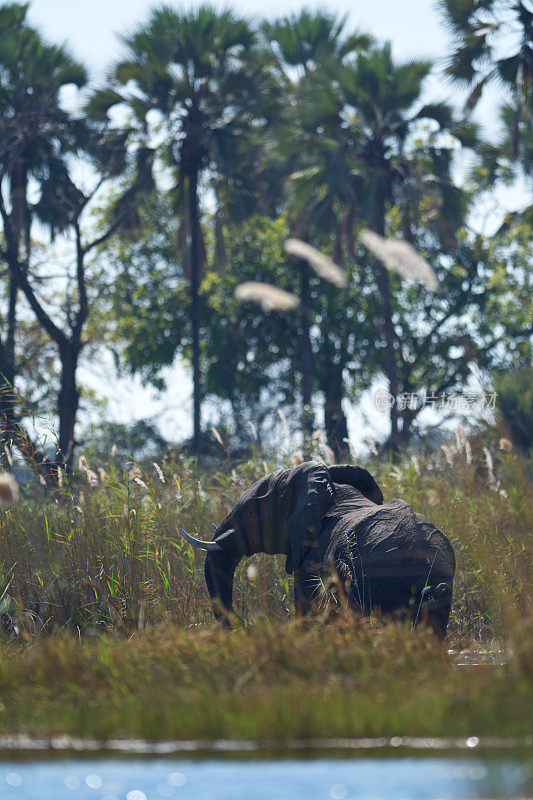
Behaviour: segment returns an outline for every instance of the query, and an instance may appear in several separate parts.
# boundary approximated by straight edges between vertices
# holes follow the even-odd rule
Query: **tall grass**
[[[514,452],[486,440],[476,445],[459,436],[456,444],[425,458],[407,458],[397,466],[376,462],[369,465],[383,487],[385,498],[402,497],[444,529],[454,543],[458,564],[448,650],[469,650],[458,658],[446,652],[428,630],[411,631],[406,623],[383,624],[377,619],[357,620],[327,612],[311,623],[291,622],[291,587],[281,559],[257,555],[240,566],[235,581],[236,609],[247,625],[229,631],[214,624],[203,580],[202,557],[180,538],[178,525],[205,537],[251,482],[275,467],[301,461],[296,452],[265,463],[260,454],[237,466],[227,458],[200,470],[195,463],[183,457],[142,465],[81,461],[81,472],[53,495],[26,490],[21,501],[0,513],[0,732],[47,736],[60,732],[102,738],[141,736],[148,738],[248,738],[273,739],[369,736],[526,736],[530,734],[533,691],[531,515],[531,486]],[[504,664],[488,664],[495,649],[505,650]],[[316,437],[315,456],[332,457]],[[461,667],[461,659],[481,662],[481,667]]]
[[[289,465],[289,456],[267,464],[258,453],[250,460],[235,466],[227,459],[205,471],[183,456],[160,464],[118,466],[113,457],[108,464],[82,464],[82,471],[53,495],[28,491],[19,503],[0,512],[0,612],[4,637],[33,637],[63,629],[80,633],[105,631],[127,635],[168,622],[184,628],[212,622],[203,576],[202,559],[179,535],[178,526],[208,538],[212,523],[220,521],[247,485],[278,465]],[[533,610],[531,533],[532,529],[531,486],[514,451],[492,448],[492,469],[487,463],[487,452],[458,437],[457,446],[442,449],[428,457],[407,458],[397,466],[376,462],[370,466],[388,499],[401,497],[443,529],[453,542],[458,562],[449,636],[456,642],[507,639],[522,647]],[[286,619],[291,613],[291,586],[280,557],[255,556],[239,568],[235,582],[236,610],[248,623],[266,615],[270,619]]]

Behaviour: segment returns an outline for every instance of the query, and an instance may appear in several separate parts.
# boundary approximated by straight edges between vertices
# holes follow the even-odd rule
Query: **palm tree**
[[[330,64],[332,85],[337,87],[340,103],[339,128],[343,131],[347,142],[344,150],[351,151],[351,161],[345,169],[355,177],[358,196],[356,213],[381,236],[386,235],[386,212],[397,202],[402,209],[403,236],[412,241],[414,221],[410,218],[415,206],[417,184],[424,187],[423,192],[427,198],[427,188],[431,187],[439,207],[446,203],[447,214],[440,214],[439,223],[452,237],[455,224],[461,219],[464,208],[461,194],[450,178],[451,160],[447,150],[436,142],[423,147],[413,145],[412,136],[423,119],[433,119],[441,131],[450,131],[466,143],[474,142],[473,126],[455,124],[449,107],[441,103],[419,107],[423,84],[432,66],[430,62],[414,60],[401,65],[393,62],[390,44],[358,55],[344,64]],[[376,261],[374,265],[377,285],[382,305],[382,327],[385,344],[384,365],[391,395],[396,399],[399,387],[398,366],[400,343],[394,324],[393,300],[388,273],[383,265]],[[399,439],[397,406],[392,405],[390,415],[390,447],[396,451]]]
[[[300,79],[309,71],[314,71],[325,58],[340,61],[356,50],[369,45],[372,37],[355,30],[350,34],[346,33],[347,14],[340,18],[323,10],[313,11],[302,10],[298,13],[286,16],[271,23],[266,21],[263,26],[266,35],[277,51],[282,65],[298,69]]]
[[[116,104],[127,103],[139,128],[139,135],[146,140],[158,129],[157,139],[166,164],[174,170],[179,204],[185,199],[190,235],[190,312],[193,377],[193,427],[192,450],[197,454],[200,449],[201,427],[200,301],[199,294],[201,274],[201,241],[199,199],[200,182],[216,165],[229,160],[239,141],[260,119],[265,79],[265,63],[256,53],[257,36],[249,24],[229,11],[219,11],[207,4],[192,11],[179,12],[169,6],[160,6],[152,11],[147,21],[123,39],[127,54],[113,71],[110,87],[95,94],[90,104],[92,113],[105,113]]]
[[[285,172],[293,174],[306,161],[310,137],[306,134],[307,118],[309,111],[310,87],[322,73],[324,65],[332,61],[340,63],[351,53],[369,45],[371,40],[369,36],[358,31],[346,34],[346,16],[339,19],[332,14],[322,11],[311,12],[303,10],[297,14],[290,15],[274,22],[264,24],[264,31],[272,46],[277,58],[288,96],[291,100],[286,106],[287,111],[278,135],[281,146],[277,149],[284,161]],[[313,357],[310,331],[311,325],[311,294],[309,266],[305,260],[298,259],[297,264],[300,275],[300,290],[301,312],[300,358],[302,402],[303,407],[302,426],[306,434],[312,433],[313,425],[312,400],[313,386]],[[313,216],[309,207],[305,211],[302,203],[292,217],[293,232],[301,238],[307,238],[309,226]],[[293,213],[296,207],[292,204]]]
[[[515,161],[521,153],[521,121],[524,115],[531,116],[533,92],[533,11],[530,4],[519,0],[510,3],[506,0],[439,0],[438,5],[452,33],[454,50],[448,61],[446,73],[470,91],[464,108],[469,113],[476,105],[488,83],[497,82],[504,85],[510,94],[512,113],[507,120],[511,136],[511,157]]]
[[[78,123],[60,106],[60,93],[63,87],[72,84],[81,87],[86,83],[86,71],[63,47],[46,44],[26,20],[28,4],[11,3],[0,8],[0,217],[2,222],[3,244],[0,256],[8,267],[6,330],[0,345],[0,370],[3,376],[2,411],[4,434],[13,440],[34,464],[43,464],[44,457],[31,442],[20,424],[15,409],[16,400],[13,388],[18,371],[16,348],[18,291],[28,279],[31,257],[31,225],[36,212],[30,198],[30,183],[42,189],[59,159],[77,150]]]

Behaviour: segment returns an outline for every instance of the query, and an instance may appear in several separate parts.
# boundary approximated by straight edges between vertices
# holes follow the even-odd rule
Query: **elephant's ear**
[[[383,504],[383,493],[375,480],[372,476],[366,469],[352,465],[332,465],[327,468],[334,483],[352,486],[373,502],[380,505]]]
[[[327,468],[318,463],[309,463],[304,470],[300,470],[294,487],[295,491],[295,500],[293,509],[287,521],[288,541],[288,548],[286,566],[286,572],[291,573],[296,569],[300,568],[304,560],[320,563],[322,558],[319,546],[320,533],[324,523],[324,516],[334,504],[336,499],[334,486]]]

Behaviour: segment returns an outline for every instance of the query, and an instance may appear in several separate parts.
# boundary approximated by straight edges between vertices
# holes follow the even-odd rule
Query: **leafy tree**
[[[498,408],[508,429],[515,446],[527,453],[532,451],[533,447],[533,369],[530,365],[515,371],[495,373],[494,384],[497,394],[497,402]]]
[[[205,273],[200,287],[202,356],[202,369],[205,376],[205,395],[218,402],[227,401],[231,407],[232,419],[220,419],[218,424],[232,426],[236,440],[242,443],[250,441],[251,422],[259,434],[271,423],[280,404],[291,405],[294,401],[294,363],[298,350],[297,324],[293,314],[265,313],[255,306],[238,302],[234,296],[235,287],[244,280],[263,280],[290,289],[295,276],[283,247],[288,231],[286,220],[254,217],[247,221],[228,226],[226,248],[231,269],[220,271],[216,262],[214,241],[209,240]],[[112,287],[107,315],[113,330],[111,345],[116,355],[118,365],[139,374],[158,388],[163,388],[161,369],[172,364],[177,353],[190,359],[191,338],[190,323],[187,312],[187,283],[182,264],[177,259],[175,243],[178,225],[170,197],[158,194],[151,197],[139,208],[141,225],[135,238],[114,237],[103,253],[111,279]]]
[[[431,68],[431,62],[414,60],[400,65],[393,61],[390,44],[356,56],[343,64],[330,63],[332,85],[337,87],[337,97],[332,100],[326,122],[328,132],[333,124],[344,131],[343,157],[345,166],[342,171],[354,175],[355,207],[357,216],[382,237],[387,234],[387,213],[397,205],[401,210],[401,232],[408,241],[414,241],[416,228],[422,221],[421,209],[425,206],[427,226],[437,232],[442,244],[450,248],[455,242],[454,231],[461,221],[466,207],[465,198],[451,178],[452,156],[451,144],[446,146],[436,133],[424,133],[422,123],[430,119],[440,134],[447,132],[470,146],[475,140],[475,132],[472,126],[455,124],[449,107],[442,103],[422,106],[420,101],[424,82]],[[398,362],[402,345],[394,320],[394,300],[389,276],[384,266],[376,261],[374,270],[381,303],[384,367],[391,395],[397,397],[400,385]],[[390,447],[395,450],[399,441],[398,408],[393,404],[390,414]],[[319,117],[315,123],[321,125]]]
[[[41,199],[32,207],[32,214],[50,230],[52,238],[57,234],[71,234],[74,251],[74,269],[66,274],[66,287],[55,313],[41,298],[37,286],[39,275],[31,276],[16,267],[17,280],[30,306],[43,329],[56,345],[61,366],[57,407],[59,429],[57,446],[59,462],[70,468],[75,444],[75,428],[80,399],[77,372],[81,354],[86,342],[84,335],[92,308],[96,278],[94,266],[88,263],[90,255],[118,230],[132,224],[131,213],[132,197],[146,182],[143,162],[127,166],[126,136],[84,126],[80,128],[78,143],[95,175],[92,188],[80,189],[71,178],[68,162],[60,153],[52,164],[42,185]],[[129,175],[129,179],[115,203],[109,220],[103,231],[92,235],[86,232],[93,202],[106,181],[112,181],[119,176]]]
[[[401,346],[398,355],[399,390],[396,404],[401,422],[399,444],[406,446],[419,425],[418,418],[424,407],[422,401],[424,392],[451,414],[461,413],[454,405],[465,392],[473,365],[486,375],[495,369],[509,369],[530,358],[532,325],[531,282],[527,266],[529,259],[525,236],[515,227],[513,233],[490,240],[460,230],[457,247],[448,254],[442,253],[440,242],[429,235],[417,236],[417,244],[423,247],[438,273],[441,284],[440,292],[431,295],[417,285],[402,284],[398,278],[393,280],[395,303],[396,328]]]
[[[91,112],[104,114],[114,105],[127,103],[141,132],[148,140],[157,128],[166,163],[174,170],[176,194],[180,209],[185,197],[190,234],[190,313],[191,319],[194,410],[192,450],[198,452],[200,445],[201,368],[200,361],[200,323],[201,242],[199,200],[199,182],[213,164],[226,163],[242,136],[261,119],[262,89],[265,71],[263,59],[255,57],[256,35],[249,24],[228,11],[219,12],[206,4],[192,11],[179,12],[169,6],[160,6],[152,11],[147,21],[123,39],[127,56],[113,71],[110,87],[95,94],[90,105]]]
[[[177,353],[189,358],[192,339],[187,304],[188,289],[186,276],[176,247],[179,225],[170,195],[155,191],[137,204],[137,227],[134,236],[117,236],[106,242],[100,254],[106,265],[109,288],[103,310],[108,341],[114,353],[118,367],[140,375],[160,390],[164,386],[160,373],[162,368],[172,364]],[[202,340],[205,332],[201,329]]]
[[[533,85],[533,11],[528,2],[501,0],[439,0],[438,4],[453,35],[454,50],[449,59],[446,71],[456,81],[470,90],[465,109],[470,112],[477,104],[486,86],[491,82],[502,83],[510,97],[510,103],[506,104],[506,121],[511,140],[510,155],[514,161],[519,157],[521,141],[521,121],[524,114],[530,118],[532,111]]]
[[[285,214],[273,220],[257,216],[228,230],[228,253],[232,267],[231,273],[220,275],[213,271],[205,284],[209,323],[206,328],[207,385],[215,397],[230,401],[237,432],[243,439],[251,427],[266,435],[276,421],[279,407],[285,408],[291,428],[295,426],[294,408],[298,397],[297,365],[300,358],[300,319],[295,311],[266,313],[253,304],[238,304],[234,298],[234,288],[243,281],[259,281],[274,284],[293,293],[301,280],[296,267],[283,248],[289,232],[289,224]],[[346,457],[348,429],[342,427],[335,402],[369,385],[374,369],[371,363],[360,358],[377,332],[372,327],[379,308],[369,290],[367,270],[349,273],[347,285],[342,291],[315,277],[310,278],[310,319],[313,351],[312,370],[313,383],[325,394],[324,419],[327,438],[337,457]],[[342,382],[341,388],[334,383],[337,379]]]
[[[159,458],[168,447],[168,443],[157,430],[157,425],[152,420],[139,420],[131,424],[118,423],[107,420],[98,424],[89,425],[82,433],[80,445],[92,464],[95,458],[106,466],[114,463],[118,466],[124,468],[133,461],[140,462],[147,459]]]
[[[77,150],[77,123],[60,106],[60,92],[63,87],[73,83],[80,88],[86,81],[85,68],[72,58],[65,48],[46,44],[26,20],[28,4],[10,3],[0,8],[0,213],[3,240],[0,255],[7,268],[7,304],[4,333],[0,346],[0,371],[5,382],[2,392],[2,417],[5,438],[13,440],[35,465],[43,464],[46,458],[33,443],[20,423],[20,415],[15,411],[16,395],[13,388],[24,358],[17,355],[17,339],[19,334],[18,295],[30,279],[32,246],[31,227],[36,208],[29,197],[43,191],[60,158]]]
[[[290,100],[277,132],[278,144],[277,152],[281,160],[281,168],[287,175],[299,169],[311,143],[305,135],[306,117],[309,113],[310,88],[316,81],[316,74],[321,75],[325,64],[332,60],[341,63],[350,54],[369,45],[371,37],[358,31],[347,34],[346,29],[346,17],[339,19],[327,12],[302,10],[298,13],[264,25],[265,33],[270,42],[277,57],[286,92]],[[311,290],[309,266],[305,260],[298,259],[297,264],[300,275],[299,297],[301,302],[300,321],[301,326],[300,341],[301,389],[303,410],[302,427],[309,435],[313,426],[312,402],[313,386],[313,354],[311,338]],[[300,238],[308,239],[313,218],[313,209],[308,208],[307,203],[296,204],[290,200],[292,188],[289,184],[288,188],[292,233]],[[322,95],[320,99],[323,103],[317,113],[321,115],[329,106],[329,98]]]
[[[266,313],[254,303],[241,303],[233,296],[237,285],[246,281],[257,281],[273,284],[292,293],[298,283],[298,273],[283,248],[288,235],[288,224],[285,216],[274,219],[254,216],[238,225],[228,226],[227,244],[228,262],[232,269],[222,274],[214,270],[209,272],[204,283],[206,310],[205,348],[206,364],[206,389],[215,398],[226,400],[230,404],[236,437],[242,444],[250,440],[252,431],[256,432],[260,442],[265,445],[265,435],[279,422],[278,411],[282,407],[287,412],[296,405],[297,381],[294,366],[299,362],[300,336],[298,314],[294,311]]]
[[[58,377],[57,410],[59,422],[56,460],[70,467],[75,442],[74,432],[80,397],[76,373],[84,344],[84,333],[91,309],[91,292],[94,275],[88,274],[88,260],[91,253],[123,225],[134,222],[133,198],[140,185],[147,184],[146,173],[150,165],[149,156],[140,148],[131,158],[127,144],[130,131],[108,131],[105,127],[65,111],[60,102],[60,90],[70,83],[82,88],[86,81],[85,71],[64,48],[45,44],[39,33],[25,23],[27,6],[11,5],[0,20],[10,26],[11,36],[0,44],[1,110],[5,123],[0,135],[1,171],[0,209],[5,245],[3,256],[7,265],[10,284],[6,357],[8,386],[12,384],[17,292],[22,292],[42,330],[55,345],[60,367]],[[122,185],[106,229],[92,236],[86,229],[92,204],[105,182],[122,176]],[[37,248],[33,234],[36,221],[49,230],[52,241],[58,236],[74,249],[74,266],[63,275],[54,275],[54,285],[50,287],[50,260],[62,272],[53,248]],[[45,457],[31,448],[13,413],[5,412],[6,436],[20,440],[22,449],[37,463]],[[91,178],[78,185],[72,177],[82,160]]]

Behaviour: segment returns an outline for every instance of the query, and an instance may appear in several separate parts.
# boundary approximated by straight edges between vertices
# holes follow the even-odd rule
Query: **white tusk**
[[[183,537],[191,544],[195,547],[208,551],[219,551],[223,549],[218,542],[214,541],[202,541],[198,539],[187,533],[184,529],[180,528],[179,530]]]

